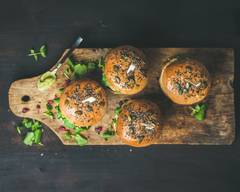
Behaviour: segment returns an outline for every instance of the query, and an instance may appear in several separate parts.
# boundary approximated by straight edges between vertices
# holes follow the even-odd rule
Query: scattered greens
[[[195,117],[197,120],[201,121],[205,119],[207,107],[207,104],[203,103],[205,104],[199,104],[194,107],[195,108],[191,107],[192,112],[191,115]]]
[[[69,121],[68,119],[63,116],[60,110],[59,104],[60,100],[60,98],[55,98],[46,104],[46,109],[48,110],[43,113],[52,119],[56,118],[62,121],[64,126],[68,129],[67,130],[65,134],[65,137],[66,141],[71,141],[69,140],[74,139],[75,143],[81,146],[87,144],[87,138],[82,135],[81,133],[84,131],[88,130],[90,127],[82,127],[76,126]]]
[[[34,57],[35,61],[38,61],[39,57],[39,55],[44,58],[46,58],[47,54],[47,46],[46,45],[42,45],[37,53],[34,49],[30,49],[30,53],[27,55],[30,56]]]
[[[68,58],[67,60],[68,68],[65,69],[64,74],[68,79],[74,79],[79,78],[87,73],[92,71],[96,69],[97,69],[97,63],[92,61],[82,61],[75,63],[74,63],[72,59]]]
[[[23,136],[23,143],[26,145],[32,146],[32,144],[35,144],[42,145],[41,142],[42,132],[43,132],[41,123],[39,121],[30,119],[24,118],[21,122],[16,128],[17,132],[21,135]]]

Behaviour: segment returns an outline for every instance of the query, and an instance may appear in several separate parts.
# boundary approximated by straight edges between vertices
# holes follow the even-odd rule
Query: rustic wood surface
[[[233,49],[221,48],[211,48],[213,49],[201,48],[146,48],[144,51],[149,61],[149,82],[147,88],[139,94],[131,96],[135,98],[146,98],[154,101],[159,104],[163,114],[162,121],[163,126],[161,135],[155,144],[202,144],[225,145],[231,144],[234,140],[235,136],[234,99],[234,92],[232,87],[234,74],[234,54]],[[163,95],[158,82],[161,66],[167,58],[179,54],[186,54],[191,57],[197,58],[205,64],[209,70],[213,80],[211,90],[209,96],[206,100],[208,104],[207,119],[201,122],[197,121],[190,115],[191,111],[188,106],[180,106],[172,103]],[[27,117],[39,120],[48,126],[59,138],[64,145],[75,145],[75,141],[66,141],[64,137],[65,132],[58,130],[59,126],[63,124],[60,120],[54,119],[50,119],[43,114],[46,109],[46,105],[47,101],[53,99],[56,95],[60,95],[59,89],[65,86],[66,78],[63,73],[67,66],[65,62],[57,72],[57,81],[52,87],[44,91],[39,91],[36,86],[39,76],[27,79],[20,80],[13,82],[9,90],[9,104],[13,113],[21,117]],[[120,100],[123,100],[126,96],[113,94],[107,90],[108,100],[108,106],[107,113],[99,123],[83,133],[88,139],[88,145],[118,145],[122,144],[117,135],[106,141],[96,133],[94,127],[101,126],[105,129],[109,126],[114,114],[114,109]],[[105,55],[109,49],[76,49],[73,54],[74,58],[78,60],[96,60]],[[21,98],[27,94],[30,98],[29,102],[24,102]],[[21,111],[25,107],[31,109],[25,113]],[[35,106],[40,105],[40,110]]]
[[[223,1],[215,0],[187,0],[183,1],[175,0],[156,1],[138,0],[123,0],[119,1],[107,0],[102,1],[80,0],[63,1],[51,0],[17,0],[1,1],[0,14],[0,128],[0,192],[73,192],[77,191],[86,192],[177,192],[240,192],[239,180],[240,166],[240,46],[240,0]],[[232,145],[155,145],[145,148],[134,148],[124,145],[109,146],[105,145],[98,146],[90,145],[84,147],[63,145],[56,135],[45,125],[42,141],[44,146],[35,145],[31,147],[24,145],[21,138],[16,131],[15,127],[22,119],[13,114],[9,108],[8,91],[11,83],[19,79],[36,76],[48,70],[59,58],[65,49],[70,46],[78,34],[85,38],[81,47],[114,47],[124,44],[129,44],[139,47],[206,47],[210,48],[223,47],[234,48],[235,67],[234,86],[236,137]],[[36,63],[32,57],[26,57],[31,46],[37,50],[45,42],[49,48],[47,58],[42,58]],[[212,69],[222,69],[222,61],[213,65]]]

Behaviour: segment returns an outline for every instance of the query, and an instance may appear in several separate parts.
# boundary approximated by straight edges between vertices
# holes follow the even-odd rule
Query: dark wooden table
[[[51,191],[107,191],[112,192],[135,191],[140,192],[167,191],[200,192],[206,191],[233,192],[240,191],[240,152],[239,127],[239,104],[240,50],[240,5],[239,1],[224,3],[216,0],[186,1],[169,0],[164,3],[156,1],[95,1],[91,0],[85,1],[46,1],[28,0],[18,1],[1,1],[0,12],[0,131],[0,192],[19,191]],[[235,82],[236,124],[237,134],[235,143],[231,146],[198,146],[162,145],[141,149],[137,149],[125,146],[99,146],[75,147],[63,146],[54,134],[45,127],[44,132],[43,147],[28,147],[22,144],[15,130],[15,124],[21,120],[14,116],[9,110],[7,93],[11,82],[15,80],[36,75],[45,71],[54,64],[65,48],[69,46],[74,39],[79,33],[86,39],[82,47],[113,47],[124,44],[129,44],[141,47],[234,47],[236,52],[235,74]],[[50,50],[47,59],[42,59],[36,63],[26,55],[31,46],[38,47],[46,42]]]

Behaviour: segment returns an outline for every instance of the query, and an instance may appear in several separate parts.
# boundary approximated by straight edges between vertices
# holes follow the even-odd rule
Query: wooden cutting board
[[[149,61],[149,82],[147,88],[140,94],[132,96],[134,98],[147,98],[159,104],[163,115],[162,120],[163,126],[161,136],[155,144],[194,144],[198,145],[202,144],[213,145],[229,145],[234,141],[235,135],[234,96],[233,84],[234,72],[234,51],[230,48],[147,48],[142,50],[144,51]],[[158,82],[162,64],[167,58],[178,54],[185,54],[198,59],[204,63],[209,70],[213,81],[211,90],[209,96],[206,101],[208,103],[207,118],[203,121],[197,121],[190,115],[191,111],[188,106],[180,106],[173,103],[163,95]],[[47,125],[59,138],[64,145],[76,145],[73,141],[68,142],[64,138],[64,132],[59,131],[59,126],[63,124],[60,120],[54,119],[50,119],[42,113],[46,110],[46,104],[49,99],[53,99],[55,95],[59,95],[59,88],[65,87],[66,78],[63,74],[64,70],[67,66],[65,62],[57,72],[57,81],[51,88],[45,91],[39,91],[36,86],[40,76],[19,80],[12,83],[9,90],[9,105],[12,112],[18,116],[36,119]],[[88,145],[121,145],[122,143],[116,135],[107,141],[106,141],[96,133],[94,127],[101,126],[105,129],[108,127],[114,115],[113,111],[118,102],[127,96],[114,95],[107,89],[108,101],[108,112],[99,123],[83,133],[88,139]],[[80,60],[95,60],[103,56],[108,52],[108,48],[99,49],[89,48],[76,49],[73,54],[74,58]],[[22,101],[22,97],[27,95],[31,99],[27,102]],[[23,108],[29,108],[29,112],[23,113],[22,111]]]

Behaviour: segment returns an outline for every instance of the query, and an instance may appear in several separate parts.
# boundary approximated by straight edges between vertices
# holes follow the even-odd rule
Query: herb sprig
[[[195,108],[191,107],[189,108],[192,110],[191,115],[195,117],[196,119],[200,121],[204,120],[206,116],[207,104],[206,103],[200,104],[199,104],[194,107]]]
[[[35,60],[36,61],[40,60],[39,59],[39,55],[44,58],[46,58],[47,54],[47,46],[46,45],[42,45],[37,53],[33,48],[29,50],[31,52],[27,55],[30,56],[32,56]]]
[[[42,127],[41,123],[39,121],[26,118],[25,118],[18,124],[20,125],[17,125],[16,129],[18,133],[19,134],[23,136],[23,143],[26,145],[32,146],[32,144],[42,145],[41,140],[43,130]]]

